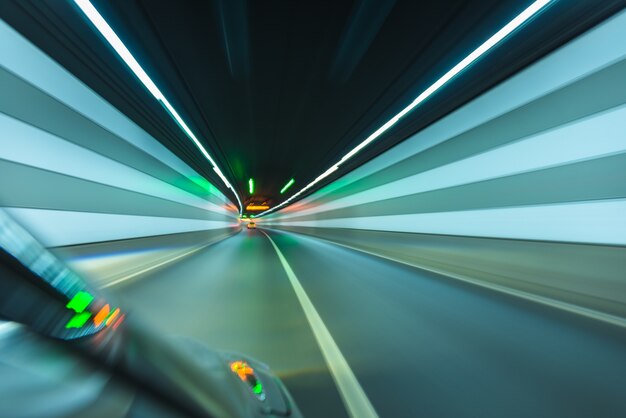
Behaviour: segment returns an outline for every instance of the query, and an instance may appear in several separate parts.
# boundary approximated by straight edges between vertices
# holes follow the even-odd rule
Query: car
[[[251,221],[247,224],[247,228],[250,229],[256,229],[256,223]]]
[[[244,354],[210,349],[192,338],[181,336],[168,336],[130,317],[127,310],[67,266],[0,209],[0,359],[0,417],[70,416],[75,417],[103,416],[125,418],[133,417],[174,418],[194,417],[257,418],[283,417],[302,418],[301,414],[284,384],[266,365]]]

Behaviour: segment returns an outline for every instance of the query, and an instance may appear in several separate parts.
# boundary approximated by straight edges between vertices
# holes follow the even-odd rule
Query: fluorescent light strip
[[[282,194],[288,189],[295,183],[295,181],[292,177],[285,186],[280,190],[280,194]]]
[[[261,216],[278,209],[286,205],[307,190],[337,170],[339,166],[351,158],[362,149],[375,140],[395,124],[403,117],[435,93],[456,76],[504,39],[523,24],[554,0],[537,0],[467,56],[420,94],[406,107],[380,127],[352,150],[345,155],[335,164],[298,192],[288,199],[257,216]]]
[[[184,132],[193,142],[203,155],[210,163],[213,169],[228,188],[231,189],[238,202],[241,215],[243,208],[242,202],[234,188],[226,178],[206,149],[177,112],[146,73],[113,30],[95,8],[89,0],[74,0],[75,3],[94,26],[112,47],[141,82],[148,90],[163,106]]]

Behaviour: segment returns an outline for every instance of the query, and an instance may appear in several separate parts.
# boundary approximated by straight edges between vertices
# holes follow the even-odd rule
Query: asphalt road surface
[[[384,417],[626,417],[626,332],[619,328],[345,248],[310,237],[266,229],[286,259],[378,415]],[[348,412],[288,276],[268,238],[259,230],[244,230],[235,235],[168,266],[109,289],[140,319],[165,334],[188,336],[214,348],[246,353],[268,364],[284,380],[306,417],[346,417]]]

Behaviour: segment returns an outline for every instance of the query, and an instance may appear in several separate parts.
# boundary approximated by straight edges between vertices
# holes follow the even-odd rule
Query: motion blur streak
[[[208,234],[190,242],[184,237],[186,249],[234,231],[238,224],[237,213],[223,194],[156,140],[0,20],[0,91],[0,127],[4,133],[0,138],[0,170],[3,179],[0,200],[11,216],[34,232],[44,245],[51,247],[180,233],[193,235],[193,231],[207,231]]]
[[[626,45],[612,42],[626,37],[626,12],[617,15],[380,156],[288,208],[264,217],[262,225],[306,233],[399,261],[505,289],[554,301],[554,306],[578,306],[583,314],[600,318],[626,317],[626,249],[626,144],[622,134],[626,129]]]
[[[537,0],[473,51],[420,94],[407,106],[380,127],[354,148],[345,155],[335,164],[298,192],[286,200],[260,215],[261,216],[283,207],[320,181],[325,178],[338,169],[340,165],[344,163],[355,155],[362,149],[375,140],[397,123],[399,120],[418,106],[483,55],[499,43],[534,16],[551,2],[551,0]]]
[[[178,113],[165,97],[112,29],[99,13],[93,6],[89,0],[74,0],[77,6],[82,10],[85,15],[113,48],[147,89],[148,89],[155,98],[162,103],[165,108],[185,133],[193,142],[213,167],[213,169],[228,188],[231,189],[239,204],[240,212],[244,209],[237,192],[226,178],[216,163],[205,148]]]
[[[151,327],[188,350],[170,362],[159,355],[168,345],[113,340],[115,352],[136,361],[142,374],[146,355],[163,368],[155,375],[144,373],[145,381],[185,382],[181,395],[242,394],[257,403],[272,399],[272,380],[256,381],[268,365],[283,380],[305,417],[626,417],[626,138],[626,42],[626,10],[615,2],[602,5],[613,17],[581,22],[581,13],[592,8],[585,2],[557,2],[504,46],[483,59],[475,68],[515,55],[517,63],[477,80],[468,72],[454,82],[472,91],[453,105],[443,104],[458,92],[443,88],[420,107],[443,106],[421,125],[414,111],[384,140],[398,140],[386,151],[382,136],[341,168],[364,163],[317,191],[313,185],[338,175],[339,164],[363,137],[333,143],[310,173],[278,165],[313,159],[302,145],[314,135],[290,115],[310,114],[307,103],[328,103],[309,93],[333,87],[318,81],[318,68],[298,75],[279,95],[273,81],[256,90],[253,86],[279,66],[259,67],[259,56],[284,65],[285,77],[312,59],[321,63],[328,55],[332,30],[338,39],[351,11],[328,14],[322,2],[310,35],[285,37],[284,57],[264,57],[283,33],[273,24],[261,53],[254,53],[258,39],[250,37],[248,59],[238,58],[205,90],[183,94],[186,111],[220,81],[239,73],[240,94],[208,119],[205,127],[235,110],[231,105],[250,92],[250,121],[267,120],[264,128],[242,120],[243,130],[221,128],[231,150],[250,132],[290,139],[298,158],[258,158],[271,168],[243,164],[282,148],[280,143],[242,146],[237,188],[252,193],[245,205],[268,206],[300,187],[311,195],[267,216],[241,215],[229,197],[201,175],[218,181],[202,157],[161,108],[117,59],[90,84],[79,79],[0,20],[0,244],[6,253],[0,266],[0,321],[9,308],[46,322],[58,311],[60,335],[107,337],[131,329],[147,334]],[[19,417],[21,405],[32,404],[35,416],[67,415],[88,403],[100,407],[96,393],[112,391],[115,413],[86,416],[125,416],[133,399],[83,362],[54,363],[54,350],[20,325],[0,323],[0,397],[2,416]],[[71,49],[77,35],[93,36],[81,46],[111,52],[72,3],[30,1],[0,2],[0,12],[12,4],[12,23],[26,33],[41,11],[53,10],[34,40],[54,29],[60,33],[50,50],[69,39],[60,58],[79,56],[76,74],[89,73],[94,51]],[[471,36],[469,50],[455,51],[433,76],[407,77],[421,62],[420,54],[406,55],[408,68],[382,97],[361,102],[357,93],[344,95],[358,105],[355,119],[323,123],[331,138],[313,146],[328,145],[346,125],[368,134],[411,101],[397,98],[413,82],[423,90],[484,39]],[[177,32],[181,26],[163,24],[163,10],[149,2],[94,2],[124,38],[172,46],[179,41],[157,36]],[[489,37],[495,28],[481,20],[486,12],[492,21],[544,3],[521,0],[503,8],[477,9],[472,21],[460,12],[472,2],[458,1],[442,25],[458,20]],[[55,311],[32,295],[7,296],[6,288],[19,288],[4,271],[21,271],[13,258],[38,275],[26,283],[37,291],[43,279],[66,295]],[[251,14],[239,20],[254,35],[259,24],[280,22],[270,5],[239,1],[228,14],[246,5]],[[354,66],[346,65],[334,78],[352,71],[356,79],[333,92],[357,92],[359,83],[370,83],[373,73],[359,70],[385,55],[368,50]],[[382,41],[408,1],[397,1],[380,21],[370,43]],[[211,64],[159,87],[173,99],[192,73],[205,82]],[[524,54],[571,23],[572,31],[535,56]],[[329,30],[318,56],[301,47],[317,36],[317,22]],[[14,220],[39,243],[28,246],[5,223]],[[111,98],[128,116],[87,87],[106,89],[112,79]],[[180,2],[166,11],[181,11],[177,22],[198,9],[182,7],[195,2]],[[213,385],[197,384],[217,370],[227,379]],[[546,33],[538,24],[558,15],[566,17]],[[136,33],[124,26],[125,12],[139,23]],[[199,100],[197,115],[213,111],[208,101]],[[70,269],[50,269],[55,256],[64,260]],[[240,157],[226,151],[216,161],[232,161]],[[161,25],[149,42],[145,26]],[[466,34],[445,32],[449,44]],[[284,16],[302,11],[292,1]],[[308,88],[287,95],[303,79]],[[169,386],[162,394],[183,402]],[[203,345],[221,351],[206,358]],[[135,53],[168,55],[158,48]],[[236,410],[245,403],[231,402],[223,410]],[[75,391],[66,401],[57,401],[66,390]],[[192,35],[206,24],[201,15]],[[388,114],[380,113],[384,103],[392,103]],[[239,43],[224,40],[227,49]]]

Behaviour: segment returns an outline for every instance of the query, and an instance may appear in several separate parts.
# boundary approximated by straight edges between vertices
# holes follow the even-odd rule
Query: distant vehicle
[[[256,229],[256,223],[251,221],[251,222],[248,223],[247,226],[248,229]]]

